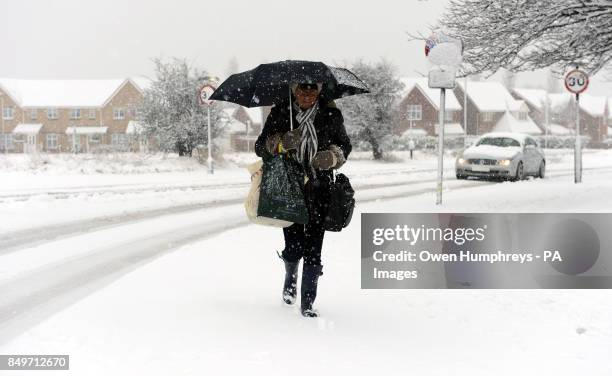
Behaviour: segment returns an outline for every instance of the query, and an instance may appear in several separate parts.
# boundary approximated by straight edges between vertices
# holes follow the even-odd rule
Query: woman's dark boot
[[[313,265],[304,264],[302,273],[301,296],[301,312],[304,317],[318,317],[319,315],[317,311],[312,308],[313,304],[316,298],[317,292],[318,279],[322,274],[322,265],[313,266]]]
[[[297,282],[298,274],[299,260],[295,262],[290,262],[284,259],[279,252],[279,256],[285,265],[285,271],[286,271],[283,289],[282,298],[285,304],[292,305],[294,304],[297,298]]]

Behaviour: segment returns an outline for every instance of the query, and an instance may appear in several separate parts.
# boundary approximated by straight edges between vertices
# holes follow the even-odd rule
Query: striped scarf
[[[317,151],[318,145],[318,140],[314,124],[314,120],[319,108],[318,100],[310,109],[302,110],[295,102],[293,105],[296,112],[296,119],[299,124],[298,130],[299,128],[301,131],[301,140],[297,154],[297,159],[304,167],[309,166],[313,177],[316,177],[315,171],[312,167],[312,161]]]

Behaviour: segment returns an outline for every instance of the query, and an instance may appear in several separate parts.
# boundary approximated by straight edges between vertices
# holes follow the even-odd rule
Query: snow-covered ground
[[[242,166],[250,157],[239,155],[211,177],[202,168],[154,173],[133,170],[126,174],[77,173],[62,181],[50,171],[43,173],[22,168],[0,172],[0,194],[29,187],[41,189],[40,195],[5,199],[0,205],[3,239],[50,226],[65,223],[72,227],[100,216],[117,220],[81,228],[81,232],[51,233],[22,239],[0,251],[0,354],[71,354],[69,375],[143,374],[148,375],[234,374],[301,375],[340,373],[359,374],[481,375],[572,375],[576,374],[609,375],[612,371],[608,358],[612,342],[612,292],[581,290],[510,290],[446,291],[424,290],[389,291],[360,289],[360,212],[610,212],[612,208],[612,152],[602,151],[585,152],[583,184],[574,185],[570,151],[550,151],[548,179],[510,183],[453,180],[452,159],[448,158],[443,206],[434,205],[435,158],[420,154],[415,162],[376,163],[357,155],[345,168],[357,188],[358,202],[352,225],[341,233],[327,233],[323,253],[324,271],[316,304],[323,316],[318,319],[304,320],[295,309],[281,306],[280,291],[284,270],[274,251],[282,248],[281,230],[247,224],[240,201],[249,178]],[[80,192],[57,197],[48,193],[72,186]],[[20,177],[23,184],[4,185],[6,176]],[[137,189],[122,193],[118,185],[126,181]],[[200,189],[172,186],[168,183],[195,185]],[[137,215],[157,208],[154,215]],[[220,201],[216,206],[204,206],[212,200]],[[107,191],[87,193],[85,189]]]

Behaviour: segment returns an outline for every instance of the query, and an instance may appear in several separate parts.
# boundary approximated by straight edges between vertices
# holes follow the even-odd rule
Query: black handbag
[[[330,184],[330,197],[329,206],[325,217],[324,224],[324,230],[338,232],[348,226],[352,218],[355,204],[354,191],[347,176],[341,173],[337,174],[334,173],[334,179]]]

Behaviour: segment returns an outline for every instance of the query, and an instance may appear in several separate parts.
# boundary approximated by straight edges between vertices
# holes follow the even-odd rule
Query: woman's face
[[[298,86],[295,91],[296,100],[301,109],[307,109],[313,106],[317,101],[319,96],[319,92],[318,88],[310,88],[306,89]]]

